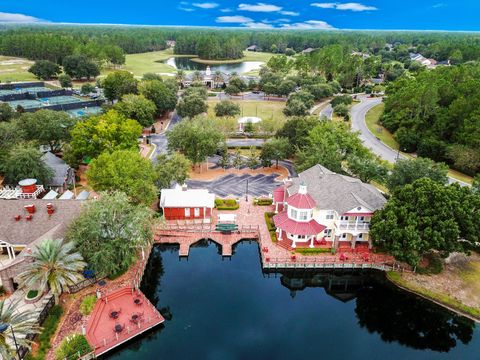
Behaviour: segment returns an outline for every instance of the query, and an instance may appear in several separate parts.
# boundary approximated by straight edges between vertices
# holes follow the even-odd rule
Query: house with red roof
[[[299,174],[297,178],[289,179],[273,192],[273,202],[275,209],[274,223],[277,228],[277,238],[291,247],[318,247],[350,249],[362,248],[368,250],[372,245],[369,237],[370,221],[375,211],[381,209],[387,200],[374,186],[362,182],[358,179],[335,173],[320,165],[316,165]]]

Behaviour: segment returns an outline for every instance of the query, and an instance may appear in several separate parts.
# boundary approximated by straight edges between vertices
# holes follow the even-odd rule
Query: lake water
[[[203,242],[192,248],[188,259],[179,260],[177,247],[163,245],[154,249],[145,273],[142,289],[147,296],[168,319],[161,327],[124,346],[108,357],[112,359],[196,359],[218,360],[349,359],[389,360],[436,359],[479,359],[480,333],[472,321],[455,315],[433,304],[400,291],[385,283],[381,273],[316,273],[300,271],[281,274],[267,274],[262,272],[257,244],[245,242],[238,245],[231,260],[222,259],[220,249],[216,245]]]
[[[212,72],[219,71],[226,73],[231,73],[235,72],[239,74],[259,69],[265,63],[257,61],[245,61],[240,63],[210,65]],[[191,71],[195,71],[197,70],[201,71],[206,69],[208,65],[199,63],[193,61],[189,58],[185,57],[173,57],[163,61],[168,65],[172,66],[176,69]]]

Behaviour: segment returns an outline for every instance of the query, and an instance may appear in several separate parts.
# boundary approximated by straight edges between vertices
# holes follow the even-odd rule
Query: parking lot
[[[248,180],[248,194],[251,196],[265,196],[273,192],[274,189],[282,183],[274,180],[278,177],[278,174],[264,175],[261,174],[257,175],[243,174],[241,175],[229,174],[211,181],[202,181],[188,180],[187,184],[189,188],[205,188],[220,197],[232,196],[239,197],[246,195],[247,185]]]

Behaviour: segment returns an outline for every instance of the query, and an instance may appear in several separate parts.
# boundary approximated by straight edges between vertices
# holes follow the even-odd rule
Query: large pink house
[[[384,206],[386,199],[374,186],[362,182],[358,179],[332,172],[319,164],[299,174],[297,178],[287,180],[284,185],[277,188],[273,194],[275,209],[277,213],[274,217],[274,222],[277,229],[277,236],[280,241],[287,244],[293,248],[300,247],[324,247],[352,249],[359,247],[367,249],[372,247],[369,235],[370,221],[374,212]]]

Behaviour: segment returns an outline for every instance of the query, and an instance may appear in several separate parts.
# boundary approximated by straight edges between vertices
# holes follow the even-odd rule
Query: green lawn
[[[384,111],[384,106],[383,102],[369,110],[366,116],[366,124],[369,130],[378,138],[385,144],[393,149],[398,150],[399,146],[391,133],[379,123],[379,120]]]
[[[126,54],[126,63],[120,68],[132,72],[136,76],[140,77],[149,72],[156,73],[163,73],[172,74],[176,73],[176,69],[162,62],[163,61],[176,55],[173,54],[173,49],[167,49],[165,50],[134,54]],[[115,70],[111,68],[102,70],[102,75],[105,75]]]
[[[12,82],[25,81],[36,80],[35,76],[28,72],[29,67],[33,64],[33,62],[23,58],[19,58],[4,56],[0,56],[0,82]]]
[[[285,106],[285,102],[275,101],[262,101],[240,100],[231,100],[240,106],[241,110],[241,114],[237,118],[245,116],[253,116],[261,118],[262,122],[257,125],[258,129],[270,133],[275,132],[282,127],[286,120],[286,116],[282,112]],[[208,99],[209,108],[208,113],[209,117],[215,117],[214,110],[215,105],[219,102],[215,99]]]

